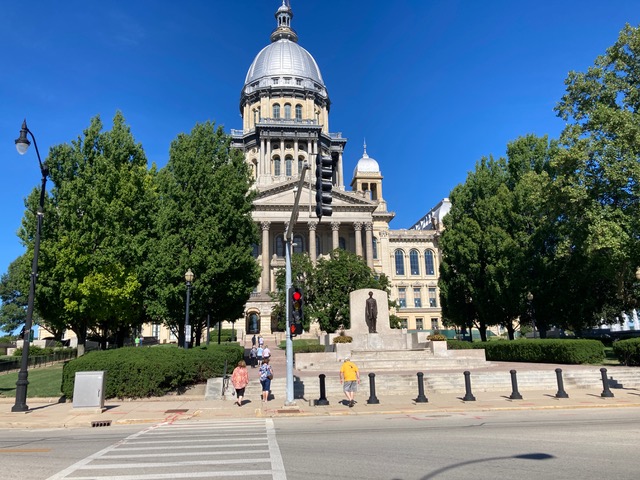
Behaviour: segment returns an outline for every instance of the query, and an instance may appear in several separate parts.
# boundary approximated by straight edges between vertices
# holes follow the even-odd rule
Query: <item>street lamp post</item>
[[[42,163],[36,140],[32,133],[28,128],[24,119],[19,138],[14,141],[19,154],[24,155],[31,143],[26,136],[29,134],[34,144],[42,176],[42,180],[37,217],[37,224],[34,245],[34,252],[28,299],[27,313],[25,322],[21,366],[16,384],[16,397],[12,412],[24,412],[30,410],[26,403],[28,382],[28,363],[30,340],[30,336],[33,320],[33,314],[38,265],[38,260],[40,244],[40,237],[43,218],[44,202],[48,172],[48,168]]]
[[[535,318],[534,312],[532,304],[532,301],[534,297],[532,293],[528,291],[527,296],[528,304],[529,308],[529,312],[532,324],[534,340],[535,338],[536,340],[537,336]]]
[[[194,275],[190,268],[189,268],[185,274],[185,278],[187,290],[186,299],[185,327],[185,333],[184,348],[188,350],[191,336],[191,327],[189,323],[190,294],[191,285],[194,278]]]

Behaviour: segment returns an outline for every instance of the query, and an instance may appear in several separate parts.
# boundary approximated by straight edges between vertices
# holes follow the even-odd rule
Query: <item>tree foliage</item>
[[[389,292],[390,280],[384,275],[377,275],[372,269],[367,266],[366,261],[356,254],[343,250],[337,249],[332,252],[328,258],[320,258],[314,267],[307,255],[296,254],[292,255],[292,277],[294,285],[302,287],[305,298],[304,328],[308,330],[311,322],[316,319],[321,330],[334,333],[342,323],[348,329],[350,324],[349,293],[355,290],[369,288],[383,290]],[[275,308],[274,313],[279,319],[278,325],[284,328],[285,282],[285,273],[282,269],[277,275],[277,284],[279,293],[277,297],[279,301]]]
[[[259,242],[258,229],[251,217],[253,194],[251,190],[251,177],[241,152],[230,148],[230,137],[210,122],[195,125],[190,134],[181,134],[171,143],[169,163],[158,174],[159,201],[155,223],[157,238],[154,243],[149,272],[153,277],[147,296],[148,313],[155,321],[164,323],[179,335],[180,344],[184,339],[184,330],[186,290],[184,276],[187,269],[191,268],[195,276],[191,291],[190,322],[194,327],[193,333],[198,340],[208,314],[213,322],[236,319],[242,316],[244,305],[258,282],[260,270],[252,254],[252,246]]]

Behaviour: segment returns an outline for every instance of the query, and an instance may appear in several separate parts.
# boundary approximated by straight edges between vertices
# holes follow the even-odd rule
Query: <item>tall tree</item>
[[[640,258],[640,28],[626,25],[615,44],[595,60],[594,65],[585,72],[571,72],[566,80],[567,91],[555,109],[557,114],[568,123],[559,140],[565,148],[557,160],[558,177],[556,187],[557,203],[564,208],[558,215],[558,228],[564,236],[564,248],[559,251],[559,260],[564,263],[567,282],[567,293],[575,295],[576,304],[565,312],[566,318],[585,319],[593,325],[601,317],[612,319],[613,315],[631,306],[636,282],[634,274]]]
[[[143,266],[147,256],[152,214],[154,207],[153,171],[148,171],[146,158],[141,145],[136,143],[121,113],[117,111],[110,131],[102,131],[102,122],[96,116],[81,136],[73,142],[53,147],[47,160],[53,185],[45,213],[46,225],[41,247],[42,261],[39,277],[41,299],[38,304],[41,316],[56,329],[69,328],[77,334],[81,355],[88,335],[104,343],[113,335],[121,339],[145,320],[143,304]]]
[[[146,297],[150,315],[158,322],[163,322],[179,336],[180,345],[184,343],[185,296],[184,275],[189,267],[195,275],[192,288],[190,321],[197,343],[208,314],[214,322],[234,320],[242,316],[244,305],[258,282],[260,270],[251,252],[259,240],[257,227],[251,216],[253,195],[251,188],[251,175],[241,152],[231,148],[229,137],[211,122],[195,125],[190,134],[181,134],[171,143],[169,163],[158,174],[160,200],[156,218],[156,229],[159,238],[155,243],[151,262],[153,281]]]

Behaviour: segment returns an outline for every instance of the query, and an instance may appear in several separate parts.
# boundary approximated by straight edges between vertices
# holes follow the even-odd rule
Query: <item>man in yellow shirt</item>
[[[351,362],[349,357],[346,357],[340,369],[340,380],[343,385],[343,389],[347,398],[349,407],[353,407],[355,402],[354,399],[355,392],[357,392],[357,387],[360,382],[360,376],[358,367],[352,362]]]

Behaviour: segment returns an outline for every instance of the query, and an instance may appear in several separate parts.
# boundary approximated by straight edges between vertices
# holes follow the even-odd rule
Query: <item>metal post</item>
[[[415,403],[427,403],[428,401],[427,397],[426,397],[424,392],[423,375],[425,375],[421,372],[417,372],[418,386],[418,396],[415,401],[417,402]]]
[[[375,387],[375,373],[369,373],[370,392],[370,396],[368,400],[367,401],[368,404],[378,404],[380,403],[377,397],[376,398]]]
[[[185,325],[185,335],[184,348],[187,349],[189,348],[190,339],[191,335],[191,330],[189,320],[190,298],[190,294],[191,282],[187,280],[186,284],[187,288],[186,302]]]
[[[475,401],[476,399],[473,395],[471,389],[470,372],[468,371],[464,371],[465,381],[465,396],[463,397],[463,401]]]
[[[16,384],[16,397],[12,412],[25,412],[30,409],[26,403],[28,384],[28,374],[29,352],[34,305],[38,266],[38,261],[40,245],[40,239],[43,221],[44,203],[48,171],[48,167],[42,164],[36,140],[32,133],[27,127],[25,119],[22,126],[19,139],[16,140],[16,146],[25,145],[24,151],[18,150],[21,154],[25,153],[30,143],[26,137],[27,133],[31,136],[35,147],[42,177],[40,195],[37,216],[37,220],[36,233],[34,243],[34,253],[30,281],[27,310],[25,322],[23,343],[21,361],[21,366]]]
[[[325,381],[326,375],[324,374],[320,374],[319,377],[320,398],[319,399],[315,401],[315,405],[318,406],[324,406],[329,405],[329,401],[327,400],[326,395]]]
[[[569,398],[569,396],[564,390],[562,374],[562,369],[558,368],[555,370],[557,378],[558,390],[556,394],[556,398]]]
[[[512,392],[509,398],[513,400],[520,400],[524,397],[518,392],[517,377],[516,378],[517,373],[516,370],[510,370],[510,371],[512,387]]]
[[[605,368],[600,368],[603,386],[603,392],[601,393],[601,397],[606,398],[612,398],[615,396],[614,395],[609,388],[607,374],[607,369]]]

